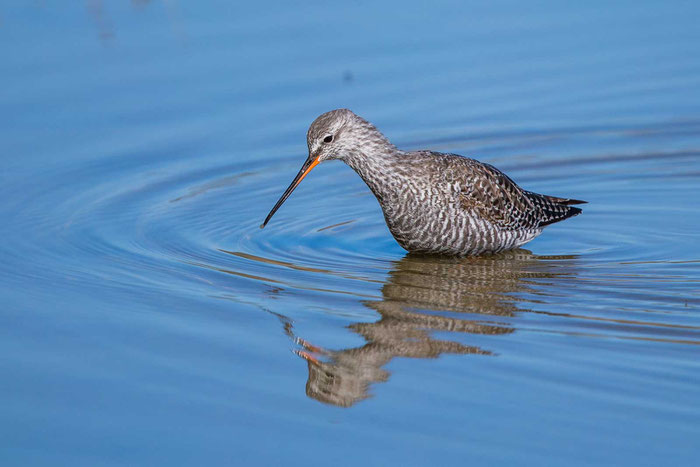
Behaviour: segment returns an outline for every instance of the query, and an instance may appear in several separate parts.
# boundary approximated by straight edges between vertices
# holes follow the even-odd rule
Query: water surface
[[[0,345],[3,357],[0,361],[0,458],[5,465],[236,464],[436,465],[441,464],[694,465],[700,453],[700,241],[700,69],[698,9],[693,3],[479,4],[450,3],[422,7],[393,3],[236,5],[228,3],[136,2],[121,4],[91,1],[70,6],[19,2],[0,7],[0,100],[2,107],[3,166],[0,172]],[[392,240],[375,199],[354,172],[338,161],[316,167],[263,231],[257,227],[306,158],[305,130],[318,113],[346,106],[377,124],[400,148],[458,152],[496,165],[528,190],[588,200],[583,215],[552,226],[525,248],[490,257],[458,259],[408,255]]]

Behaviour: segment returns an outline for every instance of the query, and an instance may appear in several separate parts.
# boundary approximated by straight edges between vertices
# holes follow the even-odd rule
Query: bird
[[[462,155],[425,150],[405,151],[399,149],[371,123],[348,109],[336,109],[322,114],[313,121],[307,133],[308,156],[290,185],[283,193],[259,228],[264,228],[275,213],[312,169],[322,162],[333,160],[342,160],[359,175],[377,199],[382,210],[388,229],[400,246],[411,253],[456,256],[472,256],[497,253],[519,247],[541,234],[544,227],[580,214],[582,210],[574,205],[587,203],[582,200],[545,195],[525,190],[494,166]]]

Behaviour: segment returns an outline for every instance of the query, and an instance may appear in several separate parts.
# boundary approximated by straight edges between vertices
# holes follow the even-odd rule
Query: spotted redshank
[[[546,226],[580,214],[582,209],[572,206],[586,201],[537,194],[523,189],[495,167],[463,156],[425,150],[408,152],[400,150],[369,122],[346,109],[338,109],[320,115],[311,125],[307,134],[309,156],[292,182],[272,209],[260,228],[264,227],[279,208],[314,167],[323,161],[340,159],[356,171],[379,201],[389,230],[400,245],[410,252],[466,256],[497,252],[518,247],[538,236]]]

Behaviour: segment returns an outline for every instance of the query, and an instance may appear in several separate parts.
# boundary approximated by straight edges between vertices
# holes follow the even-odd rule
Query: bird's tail
[[[540,195],[555,203],[566,205],[587,204],[587,201],[580,200],[574,199],[562,198],[544,195]]]
[[[528,199],[540,210],[542,219],[539,224],[539,228],[576,216],[582,212],[581,208],[573,207],[572,205],[588,203],[585,201],[574,199],[556,197],[529,192],[525,192]]]

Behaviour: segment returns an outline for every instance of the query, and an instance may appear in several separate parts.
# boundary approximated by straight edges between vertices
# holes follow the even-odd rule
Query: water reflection
[[[408,255],[395,263],[381,291],[382,299],[378,301],[365,301],[364,305],[378,312],[380,317],[376,322],[352,324],[348,327],[368,341],[363,346],[341,350],[325,350],[295,335],[291,324],[287,323],[285,329],[303,348],[296,353],[308,362],[307,395],[321,402],[346,408],[368,397],[371,384],[387,381],[390,372],[383,368],[394,357],[423,358],[436,358],[442,354],[469,354],[492,355],[489,350],[447,339],[436,338],[432,334],[437,331],[471,334],[496,335],[511,333],[515,329],[494,317],[507,317],[518,311],[527,311],[527,303],[514,304],[519,300],[513,295],[531,290],[533,286],[528,280],[574,274],[563,262],[542,261],[526,250],[517,250],[490,257],[456,259]],[[573,257],[557,257],[563,261]]]

